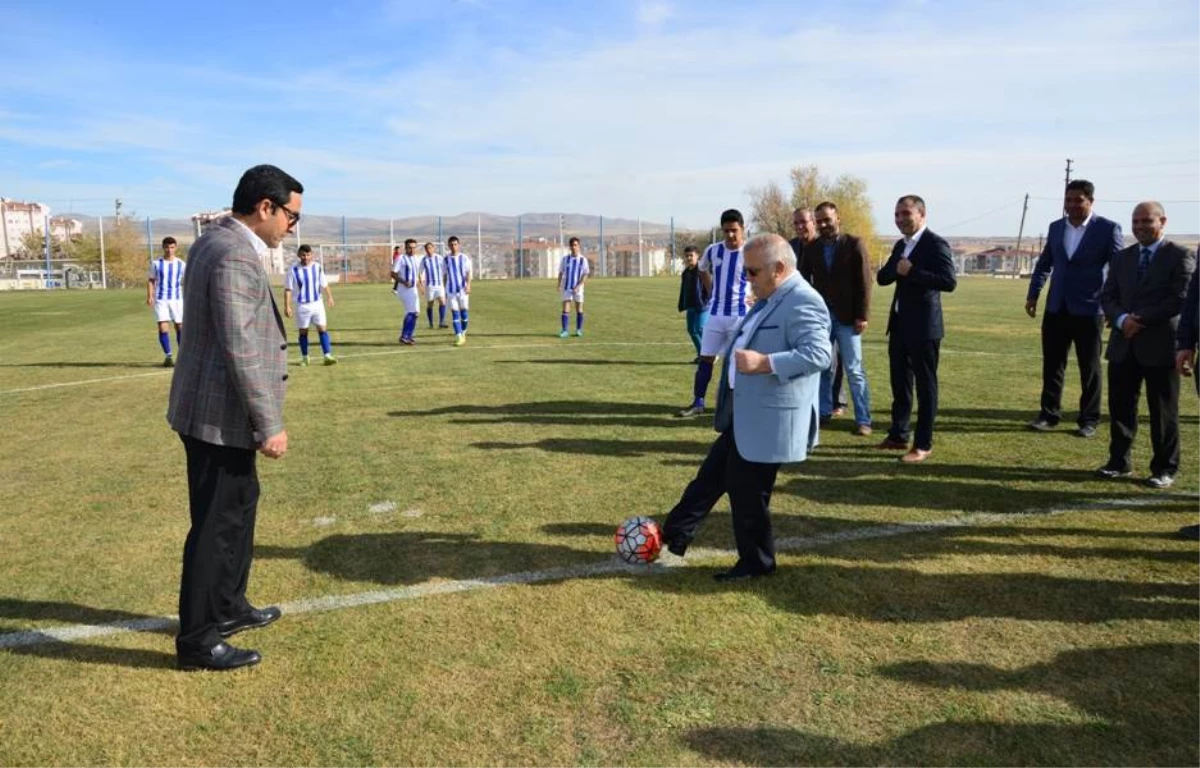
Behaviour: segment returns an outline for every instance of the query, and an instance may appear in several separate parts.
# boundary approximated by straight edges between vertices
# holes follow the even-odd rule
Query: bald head
[[[1136,206],[1132,215],[1132,228],[1134,236],[1141,245],[1150,246],[1162,239],[1164,233],[1167,220],[1162,204],[1156,201],[1144,201]]]

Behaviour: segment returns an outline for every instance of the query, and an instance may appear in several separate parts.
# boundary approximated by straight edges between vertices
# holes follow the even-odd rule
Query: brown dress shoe
[[[915,447],[899,458],[901,463],[919,463],[925,461],[931,454],[931,450],[923,450],[915,448]]]
[[[904,441],[893,439],[895,438],[888,437],[878,444],[877,448],[885,450],[908,450],[908,444]]]
[[[852,434],[858,436],[869,436],[873,433],[872,427],[868,424],[859,424],[852,430]]]

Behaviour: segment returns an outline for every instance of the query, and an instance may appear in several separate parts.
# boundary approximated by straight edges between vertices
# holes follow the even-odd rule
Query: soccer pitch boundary
[[[353,353],[338,356],[339,360],[354,359],[402,354],[455,353],[461,354],[481,350],[546,349],[564,347],[563,343],[548,343],[474,346],[466,349],[450,346],[403,348],[373,352]],[[158,371],[117,376],[46,384],[29,387],[0,390],[0,396],[37,392],[53,389],[101,384],[140,378],[164,376],[173,373],[172,368]],[[639,347],[690,346],[689,342],[598,342],[588,341],[585,347]],[[992,352],[979,350],[962,350],[950,348],[941,350],[943,354],[1000,357],[1036,358],[1041,354]]]
[[[685,559],[665,554],[666,561],[644,566],[626,564],[615,555],[601,561],[534,571],[517,572],[475,579],[463,579],[389,589],[300,599],[280,606],[285,615],[323,612],[493,588],[625,573],[636,576],[653,576],[673,572],[689,564],[737,555],[733,549],[692,548]],[[805,537],[792,537],[776,540],[777,551],[797,552],[835,544],[882,539],[905,535],[957,528],[968,528],[990,523],[1061,515],[1066,513],[1152,506],[1164,500],[1196,500],[1196,496],[1176,493],[1137,498],[1117,498],[1064,506],[1010,513],[982,513],[958,516],[935,521],[891,524]],[[98,624],[78,624],[43,630],[30,630],[0,634],[0,649],[62,643],[134,632],[162,632],[177,625],[177,616],[160,616]]]

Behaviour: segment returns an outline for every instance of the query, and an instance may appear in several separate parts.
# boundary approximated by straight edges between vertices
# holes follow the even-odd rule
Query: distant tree
[[[874,226],[871,202],[867,194],[866,180],[850,175],[843,175],[831,181],[821,175],[816,165],[794,166],[789,173],[792,188],[790,198],[776,182],[748,190],[752,201],[752,220],[758,233],[772,232],[788,238],[793,237],[792,216],[794,209],[801,207],[814,208],[822,202],[829,201],[837,205],[842,231],[860,237],[877,265],[881,259],[880,244]]]

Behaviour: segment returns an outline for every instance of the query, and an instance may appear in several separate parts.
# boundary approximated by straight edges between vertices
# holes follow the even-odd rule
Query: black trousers
[[[1064,386],[1066,362],[1070,347],[1074,343],[1080,375],[1081,389],[1078,422],[1078,426],[1095,426],[1100,422],[1102,389],[1101,368],[1101,336],[1104,319],[1100,316],[1077,316],[1062,312],[1046,312],[1042,324],[1043,384],[1039,417],[1052,424],[1058,424],[1062,415],[1061,403]]]
[[[1146,384],[1147,403],[1150,417],[1151,440],[1153,453],[1150,468],[1152,475],[1167,474],[1173,476],[1178,471],[1179,455],[1178,405],[1180,384],[1179,375],[1173,366],[1142,366],[1130,356],[1120,363],[1110,362],[1108,368],[1109,395],[1108,400],[1111,423],[1111,429],[1108,466],[1126,471],[1132,470],[1131,447],[1137,431],[1138,404],[1142,381]]]
[[[217,631],[217,623],[234,619],[252,609],[245,596],[251,564],[256,513],[260,490],[256,469],[255,450],[214,445],[186,436],[181,436],[186,452],[191,526],[184,546],[179,603],[180,629],[175,643],[180,653],[204,651],[222,641]]]
[[[746,461],[737,451],[732,427],[716,438],[695,478],[687,486],[680,500],[670,512],[663,526],[664,541],[685,545],[694,540],[700,525],[722,495],[728,494],[732,513],[733,530],[738,552],[738,566],[756,572],[769,572],[775,569],[775,548],[769,512],[769,504],[779,465]]]
[[[890,334],[888,345],[892,397],[891,426],[888,433],[889,439],[905,442],[909,441],[914,382],[918,407],[917,426],[913,446],[921,450],[931,450],[933,443],[933,428],[938,406],[938,389],[937,372],[940,348],[940,339],[928,340],[906,340],[896,334]]]

